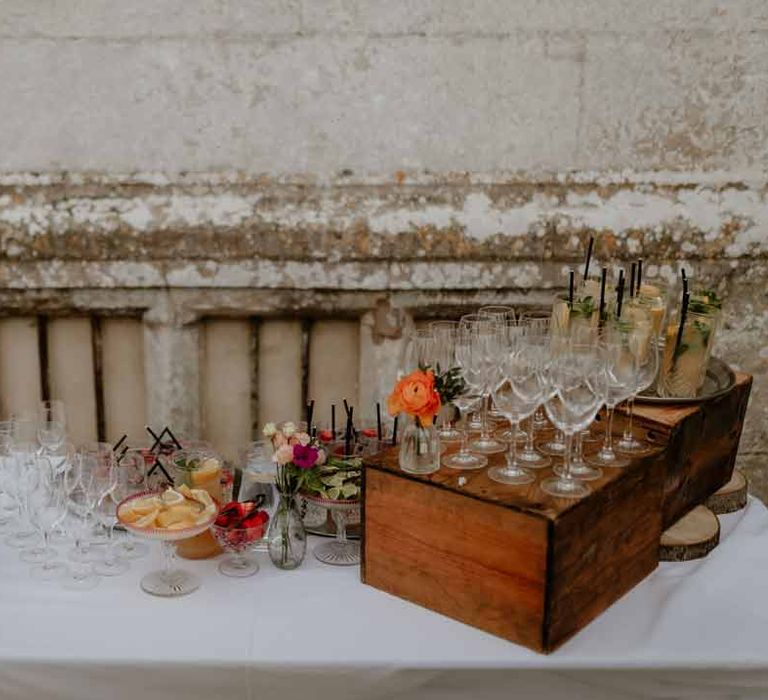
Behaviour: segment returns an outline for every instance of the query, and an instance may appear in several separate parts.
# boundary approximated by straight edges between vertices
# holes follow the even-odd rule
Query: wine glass
[[[18,513],[18,504],[13,495],[13,487],[12,483],[14,478],[13,460],[11,450],[11,441],[10,432],[0,431],[0,529],[4,529],[13,524]]]
[[[501,324],[495,319],[477,314],[469,314],[461,317],[460,326],[470,333],[471,341],[474,346],[473,355],[480,371],[482,404],[482,425],[480,435],[470,443],[469,447],[472,451],[484,454],[492,454],[505,451],[505,445],[490,434],[488,414],[491,386],[495,383],[498,370],[498,358],[500,354],[503,335],[500,331]]]
[[[119,500],[115,494],[118,484],[118,468],[113,460],[108,461],[99,461],[97,470],[94,476],[94,487],[99,495],[94,508],[94,514],[99,523],[107,529],[107,541],[103,558],[94,562],[93,569],[96,574],[104,576],[115,576],[127,572],[130,564],[119,558],[117,549],[114,542],[114,529],[117,522],[116,507]]]
[[[34,460],[38,446],[32,442],[26,443],[17,441],[12,445],[7,474],[7,487],[16,504],[17,519],[11,532],[5,540],[6,545],[16,548],[21,549],[29,547],[36,533],[29,519],[28,500],[29,489],[34,485]]]
[[[79,506],[80,516],[74,526],[75,547],[70,553],[71,564],[68,577],[64,581],[64,587],[70,590],[86,590],[94,588],[100,579],[94,573],[91,562],[90,539],[92,513],[100,496],[99,484],[95,476],[102,465],[98,457],[91,453],[81,451],[76,456],[70,468],[65,472],[64,479],[65,489],[69,498]]]
[[[469,430],[467,424],[469,412],[475,408],[482,400],[482,377],[484,362],[481,356],[479,346],[474,340],[472,332],[465,327],[461,327],[457,332],[455,346],[455,356],[457,365],[460,369],[464,384],[461,393],[454,397],[453,402],[464,419],[461,425],[461,441],[459,451],[443,457],[442,464],[448,467],[456,469],[478,469],[487,465],[487,457],[469,452],[468,445]]]
[[[459,325],[457,321],[436,321],[431,323],[429,327],[432,333],[432,350],[431,354],[436,371],[444,372],[456,367],[455,349],[456,341],[456,335]],[[437,434],[442,442],[448,442],[461,440],[461,432],[456,428],[451,426],[451,406],[447,405],[441,408],[440,414],[441,424]]]
[[[430,364],[433,338],[432,330],[426,329],[419,329],[411,332],[407,337],[401,353],[398,369],[398,380],[413,371]]]
[[[587,459],[588,463],[598,467],[607,467],[620,468],[628,466],[629,462],[627,458],[616,453],[613,447],[613,436],[612,429],[615,406],[628,398],[634,388],[634,356],[630,348],[630,334],[622,324],[614,321],[604,327],[601,344],[606,364],[605,369],[606,375],[604,403],[606,407],[605,434],[603,443],[599,451]]]
[[[627,309],[627,313],[620,320],[629,333],[628,346],[633,358],[634,368],[634,383],[628,400],[628,421],[622,437],[617,444],[618,451],[632,455],[640,455],[648,452],[651,448],[648,443],[635,437],[633,431],[634,403],[635,398],[638,394],[652,385],[656,378],[658,369],[658,341],[653,332],[652,318],[642,304],[637,304],[634,309]]]
[[[111,443],[101,442],[87,442],[81,446],[80,450],[84,454],[92,457],[105,469],[113,464],[115,457]],[[95,544],[102,544],[106,543],[108,536],[107,527],[102,523],[100,519],[94,518],[90,539]]]
[[[506,466],[489,469],[488,476],[493,480],[505,484],[520,485],[532,482],[534,478],[518,459],[516,437],[520,421],[532,415],[544,396],[545,392],[545,384],[540,359],[532,352],[533,348],[525,342],[525,338],[520,336],[508,337],[508,350],[500,360],[501,366],[500,381],[492,388],[492,396],[497,409],[510,421],[510,431],[512,438],[509,442],[509,449]]]
[[[120,457],[116,459],[116,470],[117,478],[114,493],[114,500],[119,503],[132,495],[147,490],[147,463],[145,449],[135,449],[131,448],[122,453]],[[149,554],[149,545],[138,539],[131,533],[127,531],[116,545],[119,558],[131,560],[141,558]]]
[[[530,319],[523,317],[522,323],[525,328],[526,337],[525,342],[531,352],[535,354],[541,364],[541,374],[546,377],[546,370],[552,358],[549,331],[549,318],[544,319],[547,323],[540,323],[538,319]],[[544,410],[543,405],[544,395],[542,395],[534,412],[529,418],[525,446],[517,455],[517,459],[521,461],[525,467],[537,469],[547,467],[552,463],[550,458],[536,450],[534,441],[537,424],[535,418],[537,413]],[[544,418],[544,425],[549,425],[548,421]]]
[[[604,363],[593,345],[575,345],[562,353],[551,365],[548,372],[548,393],[545,409],[550,420],[565,433],[566,443],[563,469],[554,477],[542,482],[541,487],[544,492],[556,497],[581,498],[591,491],[584,482],[573,478],[570,471],[572,455],[573,436],[579,431],[585,429],[594,419],[602,403],[604,395]]]
[[[63,482],[63,475],[56,472],[54,465],[47,458],[40,456],[37,460],[37,485],[31,492],[29,498],[30,519],[42,537],[44,555],[39,559],[40,563],[32,567],[30,573],[34,579],[50,581],[61,577],[67,572],[67,567],[63,562],[55,560],[59,553],[50,546],[50,536],[53,531],[66,517],[68,501]]]
[[[40,444],[44,451],[54,451],[64,442],[66,435],[66,425],[64,405],[62,401],[56,400],[39,402],[37,416],[37,437]]]
[[[537,334],[543,335],[548,337],[550,332],[551,312],[544,310],[527,310],[522,313],[520,317],[527,327]],[[549,421],[547,420],[543,405],[541,405],[536,410],[530,420],[531,427],[536,430],[540,430],[549,426]],[[521,457],[529,450],[528,445],[530,445],[530,450],[533,451],[533,435],[529,435],[529,438],[523,453],[521,453]]]

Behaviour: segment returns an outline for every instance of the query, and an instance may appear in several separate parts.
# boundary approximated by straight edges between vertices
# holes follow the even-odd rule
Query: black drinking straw
[[[689,292],[686,290],[683,295],[681,306],[680,319],[680,324],[678,330],[675,347],[675,353],[674,357],[676,357],[678,349],[681,343],[686,319],[689,302]]]
[[[605,292],[607,276],[607,267],[602,267],[601,272],[600,300],[599,309],[599,322],[602,322],[604,316],[605,302]]]
[[[622,305],[625,283],[624,271],[622,267],[619,272],[619,279],[617,287],[617,300],[616,313],[617,319],[621,317]]]
[[[381,407],[379,402],[376,403],[377,427],[377,436],[379,441],[381,441],[383,436],[382,433]]]
[[[312,428],[312,424],[313,414],[315,401],[313,398],[307,406],[306,412],[307,424],[307,430],[311,435]]]
[[[127,438],[127,434],[123,434],[123,435],[120,439],[113,447],[113,452],[116,452]]]
[[[167,434],[171,439],[175,445],[177,449],[182,449],[182,445],[181,444],[176,438],[170,428],[166,426],[165,431]]]
[[[332,439],[335,440],[336,436],[336,413],[335,404],[331,404],[331,425]]]
[[[594,237],[590,236],[586,257],[583,278],[585,282],[588,277],[589,268],[590,264],[593,247],[594,241]]]
[[[637,262],[637,282],[636,287],[639,294],[641,286],[642,280],[642,275],[643,259],[639,258]]]
[[[345,434],[345,456],[348,456],[350,453],[350,447],[351,435],[353,427],[353,407],[351,407],[347,415],[347,422]]]
[[[350,414],[350,407],[345,397],[343,400],[343,403],[346,415],[349,416]]]
[[[398,417],[400,416],[395,416],[394,419],[393,424],[392,445],[396,445],[397,441],[398,421]]]
[[[573,307],[574,297],[574,270],[570,268],[569,273],[569,309]]]
[[[688,292],[688,279],[684,267],[683,269],[682,267],[681,272],[683,287],[683,295],[687,294]]]
[[[161,440],[162,433],[158,436],[149,426],[145,426],[146,431],[151,435],[154,440],[154,442],[149,451],[153,452],[158,445],[160,444]]]
[[[630,298],[634,297],[635,291],[636,269],[636,262],[631,263],[630,279],[629,294]]]

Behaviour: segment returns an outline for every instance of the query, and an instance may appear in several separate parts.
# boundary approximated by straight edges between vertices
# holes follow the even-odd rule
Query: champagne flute
[[[66,435],[66,424],[64,406],[63,402],[59,400],[42,401],[38,404],[37,421],[37,437],[40,444],[44,451],[49,452],[54,452],[64,442]]]

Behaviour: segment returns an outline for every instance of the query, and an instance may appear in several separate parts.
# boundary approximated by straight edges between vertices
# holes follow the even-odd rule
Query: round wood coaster
[[[709,498],[704,504],[716,514],[720,515],[737,511],[745,507],[747,502],[748,486],[748,482],[744,474],[740,470],[735,469],[729,482]]]
[[[659,553],[659,561],[687,561],[704,557],[719,544],[720,526],[717,516],[705,506],[697,506],[685,516],[679,520],[664,532],[661,537]]]

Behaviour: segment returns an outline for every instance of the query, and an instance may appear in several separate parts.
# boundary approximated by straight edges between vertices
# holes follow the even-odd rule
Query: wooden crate
[[[725,484],[731,476],[751,383],[749,375],[738,375],[735,389],[719,399],[691,407],[662,407],[638,404],[636,433],[655,445],[655,451],[620,470],[605,469],[602,479],[590,483],[592,494],[578,501],[552,498],[540,490],[539,481],[550,476],[550,469],[536,471],[537,481],[525,487],[506,486],[490,481],[485,470],[462,472],[445,468],[427,477],[407,474],[398,469],[396,449],[389,450],[368,463],[364,471],[362,580],[368,584],[504,638],[543,652],[553,651],[649,574],[657,566],[660,532]],[[625,418],[618,414],[615,429],[621,431]],[[503,455],[492,456],[490,465],[503,463]]]
[[[490,481],[485,471],[459,472],[445,468],[430,476],[408,475],[397,468],[397,450],[390,450],[364,469],[363,542],[362,580],[368,584],[504,638],[546,653],[556,648],[655,569],[661,526],[660,504],[663,484],[663,445],[655,453],[622,470],[607,470],[588,497],[575,501],[550,497],[539,489],[538,480],[551,474],[541,469],[537,481],[526,487],[509,487]],[[492,456],[490,463],[502,463],[503,455]],[[467,478],[467,483],[459,486],[459,477]]]
[[[729,393],[717,399],[693,406],[659,406],[651,404],[636,404],[636,413],[639,425],[647,430],[657,442],[667,443],[664,495],[662,507],[663,527],[667,528],[696,506],[702,503],[730,480],[734,467],[752,383],[751,375],[736,372],[736,385]]]

